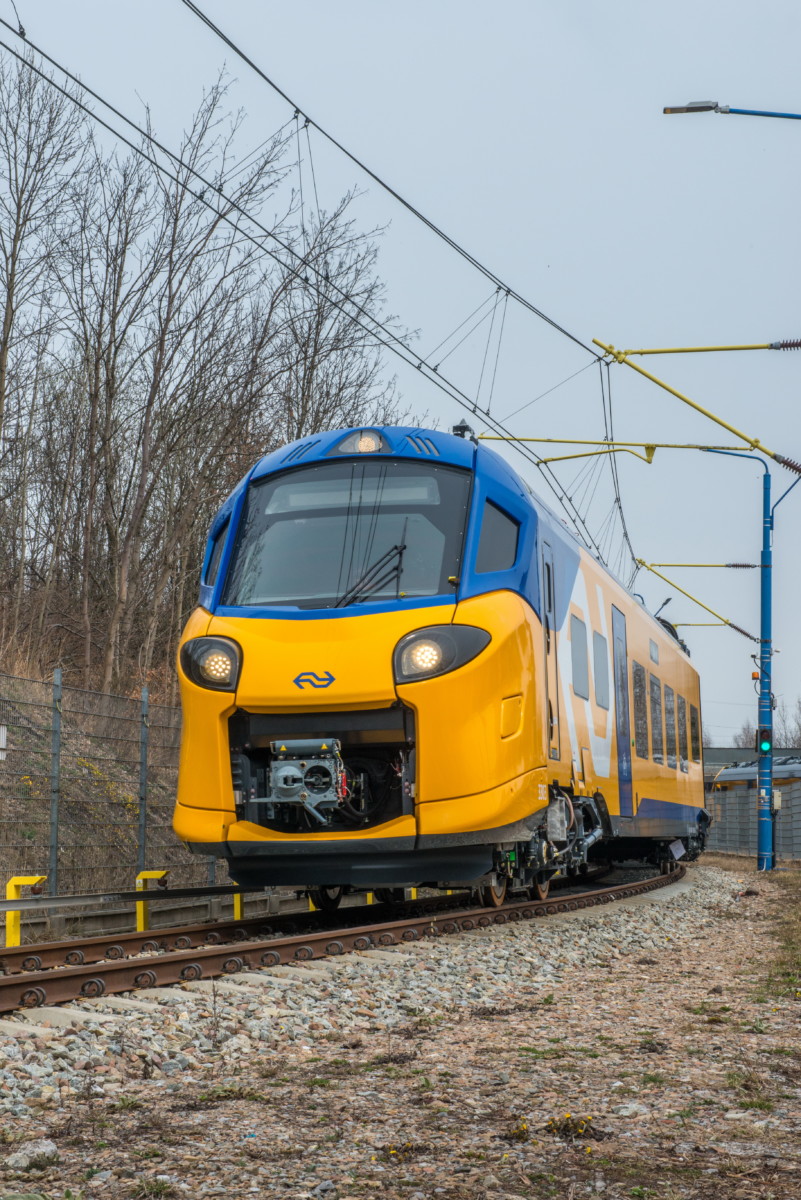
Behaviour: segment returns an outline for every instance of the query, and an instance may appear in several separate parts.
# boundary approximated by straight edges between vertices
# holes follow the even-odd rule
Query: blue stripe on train
[[[680,804],[648,797],[642,797],[639,802],[636,815],[639,818],[654,818],[678,820],[688,822],[697,821],[699,816],[703,809],[695,806]]]

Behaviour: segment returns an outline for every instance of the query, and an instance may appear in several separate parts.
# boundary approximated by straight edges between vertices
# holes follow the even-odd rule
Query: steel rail
[[[234,974],[240,971],[308,961],[325,957],[474,930],[548,915],[570,912],[644,894],[682,878],[687,868],[680,866],[672,872],[640,881],[592,891],[539,900],[516,901],[500,907],[466,909],[409,916],[376,924],[330,930],[306,931],[291,937],[251,941],[241,945],[175,950],[165,955],[67,967],[0,978],[0,1012],[62,1003],[81,998],[92,998],[146,988]]]
[[[233,917],[147,930],[94,936],[0,948],[0,976],[120,959],[140,954],[188,949],[197,946],[219,944],[226,940],[235,943],[260,935],[264,938],[280,936],[282,929],[287,936],[323,929],[338,929],[348,924],[362,925],[369,910],[366,905],[345,906],[335,912],[292,910],[282,913],[266,913],[239,919]],[[464,892],[455,897],[435,897],[394,903],[392,912],[418,914],[457,907],[464,898]],[[378,902],[373,910],[380,914],[386,911],[387,905]]]
[[[365,904],[353,904],[334,911],[295,909],[274,913],[263,913],[238,919],[233,916],[172,926],[64,939],[0,948],[0,976],[125,958],[142,953],[187,949],[196,946],[242,941],[254,936],[275,937],[282,931],[292,936],[302,929],[339,928],[343,925],[361,924],[370,913]],[[394,902],[391,910],[398,915],[414,915],[452,909],[462,903],[467,889],[460,889],[452,896],[437,895]],[[587,884],[609,872],[604,866],[578,878],[560,877],[552,881],[551,888]],[[377,915],[387,912],[387,906],[379,900],[372,911]]]

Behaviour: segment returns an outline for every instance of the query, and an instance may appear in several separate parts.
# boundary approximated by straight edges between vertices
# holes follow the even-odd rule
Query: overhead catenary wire
[[[509,296],[507,292],[504,296],[503,310],[498,338],[494,365],[490,387],[490,391],[486,411],[488,415],[490,413],[495,386],[504,332],[508,305]]]
[[[501,294],[500,289],[496,290],[495,302],[492,309],[490,325],[485,346],[479,378],[476,390],[476,403],[478,404],[480,400],[481,389],[484,377],[485,370],[493,333]],[[489,405],[486,410],[489,411]]]
[[[112,113],[199,183],[202,189],[195,198],[300,281],[312,285],[318,293],[371,338],[420,371],[427,380],[474,416],[484,420],[488,427],[510,439],[516,450],[538,469],[567,514],[580,538],[604,561],[593,535],[551,469],[519,442],[501,422],[479,411],[475,402],[454,383],[441,375],[393,331],[329,279],[327,275],[287,243],[213,183],[82,81],[50,55],[25,38],[30,47],[74,84]],[[100,125],[179,186],[186,187],[187,182],[101,117],[64,87],[60,86],[28,58],[0,39],[0,45],[27,68],[37,74]],[[255,235],[243,229],[239,221],[217,208],[213,200],[207,198],[207,191],[254,225],[265,237],[274,241],[287,253],[299,261],[300,268],[293,267]],[[339,293],[343,300],[339,301],[325,290],[326,286]],[[0,24],[20,37],[8,22],[0,17]],[[369,324],[344,307],[346,303],[363,316]],[[326,283],[309,280],[308,269]]]
[[[595,365],[593,362],[589,362],[559,382],[530,400],[512,412],[507,414],[501,419],[505,421],[509,420],[518,414],[565,385],[578,376]]]
[[[310,136],[309,131],[309,123],[307,119],[304,128],[306,137],[309,159],[309,166],[311,175],[318,225],[318,227],[321,223],[321,216],[319,198]]]
[[[192,0],[180,0],[188,9],[235,54],[253,70],[270,88],[303,117],[319,133],[371,179],[459,255],[487,278],[507,292],[515,301],[597,359],[601,357],[592,348],[509,285],[434,222],[428,218],[399,192],[377,174],[330,133],[317,122],[298,104],[252,59]]]
[[[286,128],[294,122],[294,116],[282,124],[275,132],[264,139],[245,155],[228,171],[221,175],[218,186],[226,185],[248,168],[250,160],[266,147],[280,138]]]
[[[477,305],[462,321],[425,356],[427,358],[433,358],[437,351],[449,341],[482,309],[493,301],[496,292],[494,291]]]
[[[632,587],[638,571],[638,564],[627,526],[621,496],[617,463],[615,454],[609,454],[614,493],[619,515],[624,542],[632,561],[632,572],[628,587]],[[599,363],[599,369],[604,422],[607,441],[614,443],[614,433],[611,382],[611,377],[609,371],[609,363]],[[604,378],[604,366],[606,370],[606,378]]]

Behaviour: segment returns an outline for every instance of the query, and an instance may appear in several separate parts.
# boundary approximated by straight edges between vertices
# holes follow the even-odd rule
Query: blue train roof
[[[483,443],[446,432],[415,427],[386,426],[374,425],[353,427],[313,434],[280,447],[261,458],[232,491],[215,516],[210,531],[213,536],[231,511],[237,499],[250,482],[269,474],[328,459],[337,446],[356,432],[374,432],[380,435],[383,445],[379,454],[443,464],[474,470],[492,479],[497,485],[538,508],[549,517],[564,538],[578,546],[579,542],[558,515],[539,496],[535,495],[512,467],[496,452]]]

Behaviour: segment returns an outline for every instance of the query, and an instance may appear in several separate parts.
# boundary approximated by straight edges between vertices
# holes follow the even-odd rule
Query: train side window
[[[483,512],[476,563],[476,574],[510,569],[514,565],[517,554],[520,527],[518,523],[490,501],[486,501]]]
[[[681,771],[688,772],[688,749],[687,726],[687,706],[685,698],[680,695],[677,698],[678,733],[679,751],[679,764]]]
[[[633,662],[632,666],[633,686],[633,699],[635,734],[635,748],[637,756],[645,759],[649,758],[646,674],[645,669],[638,662]]]
[[[584,699],[590,699],[587,633],[585,623],[575,616],[571,614],[570,623],[570,633],[572,664],[572,677],[574,694]]]
[[[697,707],[691,704],[690,707],[690,734],[692,757],[694,762],[701,762],[701,740],[700,717],[699,711]]]
[[[674,690],[665,684],[664,691],[665,723],[667,766],[673,769],[677,767],[676,752],[676,734],[675,703]]]
[[[655,763],[664,763],[664,746],[662,716],[662,686],[660,680],[651,673],[650,678],[650,707],[652,758]]]
[[[610,706],[608,656],[607,639],[596,632],[593,632],[593,667],[596,704],[600,707],[608,710]]]
[[[214,586],[217,576],[224,546],[228,529],[228,519],[224,524],[217,534],[214,540],[212,552],[209,562],[204,581],[209,586]]]

